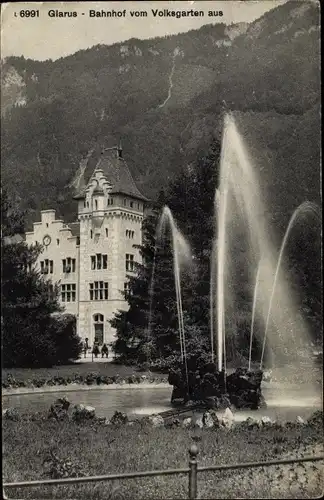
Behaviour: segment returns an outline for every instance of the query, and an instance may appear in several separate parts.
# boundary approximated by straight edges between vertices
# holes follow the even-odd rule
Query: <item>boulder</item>
[[[204,427],[203,418],[204,417],[200,417],[196,420],[195,425],[195,426],[201,429]]]
[[[260,369],[251,372],[246,369],[239,369],[227,376],[224,371],[219,372],[215,364],[202,357],[196,356],[188,356],[187,362],[188,368],[188,374],[184,366],[179,366],[175,369],[169,371],[168,381],[173,387],[171,402],[174,405],[185,405],[187,400],[192,400],[197,403],[201,403],[206,407],[213,409],[217,409],[229,407],[257,409],[263,405],[261,390],[261,384],[263,373]]]
[[[296,423],[300,425],[305,425],[305,422],[303,418],[299,416],[297,416],[296,419]]]
[[[192,426],[192,418],[190,417],[185,418],[182,422],[182,427],[187,428],[193,427]]]
[[[78,404],[74,406],[72,414],[72,419],[77,422],[81,422],[87,420],[93,419],[95,416],[95,408],[90,406],[86,406],[82,404]]]
[[[107,421],[107,418],[105,417],[98,417],[100,416],[96,417],[96,422],[101,425],[106,425]]]
[[[95,417],[95,408],[91,406],[85,406],[84,411],[85,414],[87,419],[91,419]]]
[[[234,416],[230,408],[226,408],[226,409],[222,418],[221,422],[224,427],[230,429],[232,426],[234,422]]]
[[[217,415],[213,412],[207,411],[203,414],[203,418],[202,419],[204,427],[209,428],[215,427],[219,427],[219,421]]]
[[[246,429],[250,430],[258,428],[261,426],[261,421],[258,420],[251,417],[248,417],[248,418],[240,423],[239,426],[242,429]]]
[[[261,419],[261,422],[263,426],[270,426],[274,423],[271,419],[271,418],[267,416],[263,416]]]
[[[125,424],[128,422],[128,418],[126,414],[122,412],[116,411],[115,412],[113,416],[110,421],[111,424],[116,425],[120,425]]]
[[[270,371],[265,371],[263,374],[263,381],[266,382],[270,382],[272,379],[272,370],[268,370]]]
[[[148,418],[149,423],[154,427],[159,427],[164,426],[164,420],[162,416],[160,415],[150,415]]]
[[[14,421],[18,421],[20,420],[20,416],[18,410],[15,408],[9,408],[4,410],[3,409],[2,415],[3,419],[8,420]]]
[[[56,400],[51,406],[49,410],[48,417],[49,418],[54,418],[54,419],[59,421],[68,419],[68,412],[70,405],[70,403],[66,397],[64,397]]]

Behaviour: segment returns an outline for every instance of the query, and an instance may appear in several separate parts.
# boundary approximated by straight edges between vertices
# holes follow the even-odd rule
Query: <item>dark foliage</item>
[[[3,176],[10,188],[20,196],[22,205],[29,210],[28,221],[36,220],[41,209],[52,207],[68,220],[75,219],[75,205],[71,200],[70,184],[77,170],[81,157],[96,143],[110,145],[122,137],[125,157],[140,187],[152,197],[188,164],[195,160],[200,150],[206,150],[214,136],[220,138],[224,100],[228,109],[248,113],[247,122],[250,128],[259,130],[260,137],[253,131],[257,148],[256,163],[266,167],[258,160],[264,150],[272,157],[274,177],[285,169],[285,179],[272,183],[279,215],[283,204],[286,212],[294,206],[292,198],[299,194],[304,199],[307,191],[311,199],[318,188],[311,181],[295,183],[295,178],[315,175],[317,185],[320,148],[318,128],[320,93],[319,62],[319,9],[315,2],[288,2],[270,11],[247,26],[243,24],[229,28],[224,24],[207,25],[198,30],[151,40],[131,40],[109,46],[99,45],[55,61],[34,61],[20,57],[8,57],[2,66],[3,81],[2,110],[3,114],[2,145]],[[179,49],[173,80],[172,97],[162,109],[158,107],[167,97],[172,60],[175,49]],[[25,98],[26,106],[16,104]]]
[[[49,366],[72,359],[76,359],[79,354],[79,340],[75,333],[74,318],[59,319],[52,314],[62,311],[58,301],[58,286],[45,278],[35,270],[34,266],[41,249],[40,245],[28,247],[23,241],[17,242],[10,240],[23,225],[23,216],[10,200],[5,190],[2,194],[1,204],[2,212],[2,280],[1,284],[2,306],[2,345],[3,363],[5,367],[20,367]]]

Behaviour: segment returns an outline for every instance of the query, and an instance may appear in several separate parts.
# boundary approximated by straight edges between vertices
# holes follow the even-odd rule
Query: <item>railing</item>
[[[8,500],[4,490],[16,488],[28,488],[49,485],[66,485],[88,483],[95,482],[110,481],[122,479],[131,479],[143,477],[153,477],[171,475],[188,474],[188,496],[189,500],[196,500],[198,495],[197,476],[197,472],[210,471],[219,471],[241,469],[261,467],[265,467],[275,465],[283,465],[306,462],[324,461],[324,455],[318,456],[313,456],[301,458],[276,460],[264,462],[250,462],[234,464],[208,466],[198,467],[197,457],[198,453],[198,449],[196,445],[192,445],[189,451],[189,467],[181,469],[158,470],[106,475],[74,478],[40,480],[32,481],[26,481],[11,483],[3,483],[3,499]]]

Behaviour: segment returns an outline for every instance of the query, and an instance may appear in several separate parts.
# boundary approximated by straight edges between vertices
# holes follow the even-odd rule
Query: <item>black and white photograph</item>
[[[324,482],[321,111],[320,4],[317,0],[154,1],[10,2],[1,4],[1,225],[2,495],[4,499],[28,500],[303,499],[322,498]]]

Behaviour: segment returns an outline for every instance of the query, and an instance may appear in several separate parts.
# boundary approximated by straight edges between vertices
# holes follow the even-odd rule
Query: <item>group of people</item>
[[[109,352],[108,347],[105,342],[101,347],[101,351],[98,342],[95,341],[92,349],[92,353],[96,359],[101,352],[101,356],[103,359],[105,355],[106,358],[108,358]],[[86,338],[83,343],[83,349],[84,357],[86,357],[86,354],[89,349],[88,340],[88,338]]]
[[[101,348],[101,357],[103,358],[105,355],[107,359],[108,358],[109,352],[107,345],[104,343]],[[95,342],[93,348],[92,352],[94,355],[96,359],[100,353],[100,348],[97,342]]]

